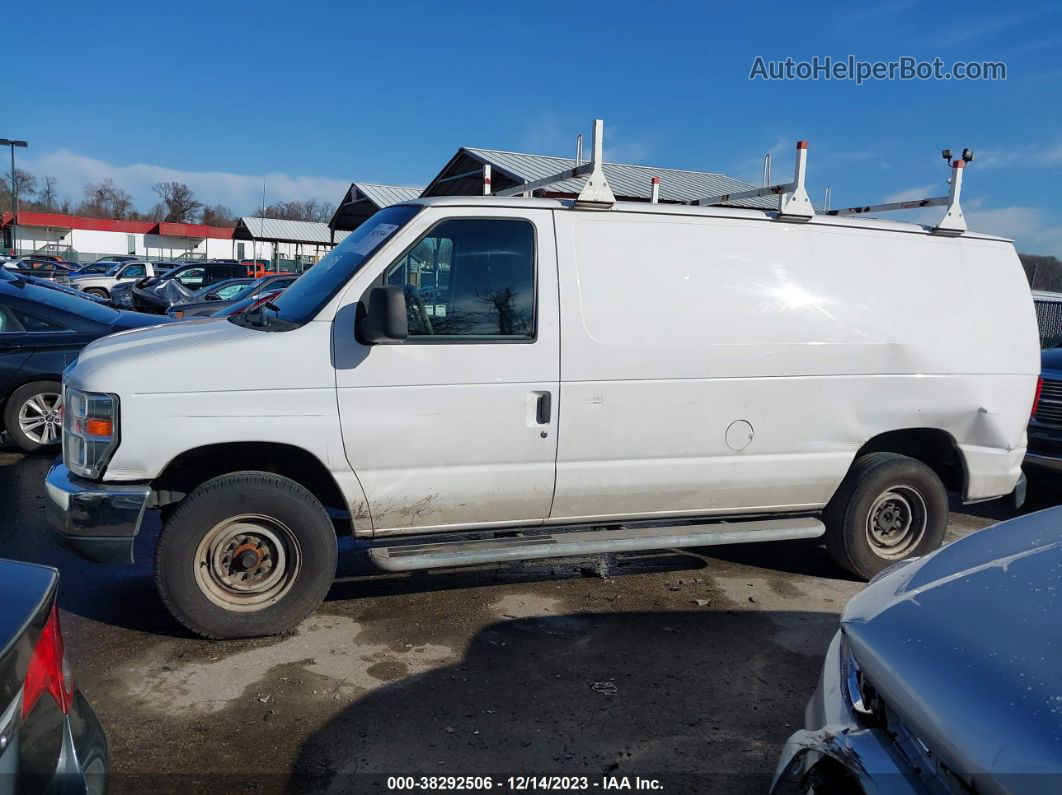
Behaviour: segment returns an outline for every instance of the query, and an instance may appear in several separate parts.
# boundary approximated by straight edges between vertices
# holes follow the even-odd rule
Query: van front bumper
[[[98,562],[133,562],[133,546],[151,495],[150,486],[143,484],[108,484],[92,482],[72,474],[64,464],[58,462],[53,465],[46,478],[46,513],[52,532],[60,543],[72,549],[83,557]]]

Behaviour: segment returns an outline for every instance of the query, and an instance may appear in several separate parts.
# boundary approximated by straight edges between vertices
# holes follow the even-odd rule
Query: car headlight
[[[77,475],[92,479],[101,475],[118,444],[118,397],[110,394],[85,392],[71,387],[64,387],[63,434],[63,456],[65,465]]]
[[[883,704],[877,692],[866,679],[851,650],[846,637],[842,634],[840,650],[841,681],[843,693],[848,706],[864,724],[871,726],[883,726],[884,716]]]

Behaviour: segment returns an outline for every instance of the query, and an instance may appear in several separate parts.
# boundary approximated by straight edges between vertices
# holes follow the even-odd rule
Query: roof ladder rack
[[[947,207],[944,218],[933,228],[933,232],[944,235],[960,235],[968,229],[960,204],[960,195],[965,165],[973,160],[973,152],[967,147],[960,157],[952,161],[950,149],[943,150],[942,157],[949,162],[952,174],[948,196],[935,197],[874,205],[853,207],[826,211],[828,216],[852,216],[865,214],[939,206]]]
[[[567,169],[551,176],[509,188],[496,191],[492,195],[502,197],[529,194],[533,191],[557,183],[576,178],[587,177],[586,183],[576,199],[576,206],[599,209],[610,209],[616,202],[615,196],[603,172],[603,121],[597,118],[593,123],[591,158],[589,163],[578,164],[573,168]],[[483,189],[487,189],[489,182]]]
[[[785,220],[809,220],[815,215],[813,206],[805,188],[808,142],[799,140],[796,144],[796,157],[794,177],[791,182],[769,185],[756,189],[701,198],[691,203],[701,206],[720,204],[775,195],[779,196],[779,218]],[[765,165],[765,175],[769,167]]]

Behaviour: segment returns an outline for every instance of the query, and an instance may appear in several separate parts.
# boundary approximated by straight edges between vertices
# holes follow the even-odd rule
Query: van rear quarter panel
[[[952,435],[966,456],[969,498],[1008,493],[1020,471],[1025,429],[1040,361],[1032,298],[1011,244],[819,223],[798,224],[721,217],[568,211],[556,213],[562,313],[561,389],[557,487],[551,520],[820,508],[829,500],[860,446],[878,433],[903,428],[940,428]],[[751,426],[751,440],[742,440],[743,422]]]

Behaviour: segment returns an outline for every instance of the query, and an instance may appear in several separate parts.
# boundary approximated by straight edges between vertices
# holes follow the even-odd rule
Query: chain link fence
[[[1034,294],[1034,301],[1042,349],[1057,347],[1062,343],[1062,294],[1046,293]]]

